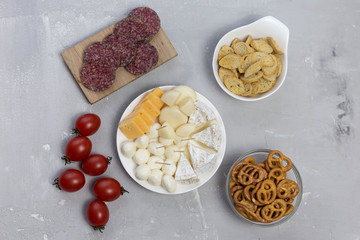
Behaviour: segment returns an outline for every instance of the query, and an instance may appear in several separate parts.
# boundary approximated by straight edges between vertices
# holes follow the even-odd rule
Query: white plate
[[[129,175],[139,184],[145,188],[151,191],[164,194],[179,194],[188,192],[193,190],[199,187],[208,181],[215,173],[219,167],[223,159],[225,153],[226,143],[226,137],[225,128],[222,120],[220,115],[217,110],[210,101],[200,94],[196,92],[198,100],[206,104],[214,113],[221,130],[223,142],[217,154],[216,159],[216,164],[212,169],[205,173],[198,175],[200,180],[200,181],[196,183],[188,184],[177,183],[177,190],[173,193],[168,192],[160,186],[154,186],[145,181],[138,180],[135,176],[135,171],[136,165],[132,159],[124,156],[121,151],[121,144],[125,141],[129,140],[117,127],[116,143],[119,157],[122,164]],[[154,89],[151,89],[136,97],[130,104],[126,109],[121,117],[119,122],[132,112],[135,107],[145,95]],[[163,91],[169,90],[176,86],[164,86],[160,87]]]
[[[287,57],[288,53],[289,30],[286,25],[281,22],[277,19],[271,16],[267,16],[260,19],[252,23],[235,29],[229,32],[222,37],[218,43],[216,47],[214,52],[212,64],[213,70],[214,75],[219,85],[226,93],[235,98],[239,100],[248,101],[254,101],[263,99],[270,96],[274,93],[280,88],[284,81],[287,73],[288,63]],[[269,37],[269,36],[273,37],[278,44],[280,48],[284,53],[284,55],[280,55],[281,60],[283,65],[283,69],[281,75],[277,79],[275,86],[271,90],[256,97],[245,97],[237,95],[228,90],[219,77],[218,72],[219,66],[217,60],[219,49],[224,45],[230,46],[232,40],[236,38],[245,39],[248,35],[252,35],[253,39],[264,38]]]

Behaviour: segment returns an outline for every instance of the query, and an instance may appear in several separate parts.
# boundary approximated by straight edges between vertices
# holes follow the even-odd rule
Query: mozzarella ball
[[[143,164],[147,163],[150,157],[150,152],[146,149],[138,149],[135,154],[133,158],[134,162],[139,165],[142,164]]]
[[[167,159],[171,159],[175,161],[178,161],[180,157],[180,152],[179,152],[180,150],[178,146],[173,145],[166,147],[165,155]]]
[[[170,175],[174,175],[174,174],[176,170],[176,166],[175,162],[174,162],[171,160],[166,160],[163,165],[162,168],[163,173],[166,174]]]
[[[159,137],[159,143],[160,143],[165,146],[168,146],[173,144],[173,139],[170,139]]]
[[[154,155],[155,155],[159,156],[164,155],[165,149],[163,148],[165,148],[162,144],[158,143],[150,143],[148,147],[149,152],[153,154]]]
[[[167,191],[171,193],[175,192],[177,187],[177,184],[174,178],[170,175],[164,175],[162,179],[162,185],[165,189]]]
[[[163,164],[162,164],[164,161],[165,160],[158,156],[151,156],[148,161],[147,164],[151,167],[152,171],[154,169],[161,169],[161,168]]]
[[[124,156],[130,158],[134,156],[136,151],[136,144],[133,142],[127,141],[122,144],[121,151]]]
[[[140,137],[135,140],[135,143],[138,148],[146,148],[148,146],[149,142],[149,137],[146,135],[144,135]]]
[[[148,134],[150,138],[157,138],[159,136],[158,132],[158,128],[159,128],[162,126],[158,123],[154,123],[150,128],[150,129]]]
[[[149,165],[145,164],[142,164],[138,166],[135,170],[135,175],[137,179],[142,180],[147,180],[149,177],[151,173],[151,170]]]
[[[160,186],[162,179],[163,173],[162,171],[158,169],[153,169],[155,170],[152,170],[150,175],[148,179],[148,181],[151,185],[156,186]]]

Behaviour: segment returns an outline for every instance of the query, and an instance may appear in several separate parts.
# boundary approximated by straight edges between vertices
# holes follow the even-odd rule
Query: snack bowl
[[[216,80],[221,88],[229,95],[236,99],[244,101],[255,101],[263,99],[272,95],[281,87],[285,80],[287,72],[288,64],[287,56],[287,52],[289,37],[289,31],[288,27],[277,19],[271,16],[266,16],[250,24],[232,30],[223,36],[219,41],[215,49],[212,62],[213,72]],[[280,58],[283,66],[281,75],[277,78],[276,83],[270,90],[257,96],[251,97],[240,96],[233,93],[229,90],[227,88],[222,81],[219,76],[218,70],[219,70],[218,58],[218,54],[221,47],[225,45],[230,46],[231,42],[236,38],[243,40],[249,35],[251,35],[253,39],[257,39],[261,38],[272,37],[277,43],[280,48],[284,53]]]
[[[286,179],[292,180],[296,182],[299,188],[299,191],[292,204],[294,208],[289,214],[283,217],[276,221],[266,223],[255,221],[249,219],[244,217],[243,215],[239,213],[234,204],[234,201],[230,193],[229,184],[232,180],[231,176],[231,172],[234,166],[240,162],[243,162],[247,158],[252,156],[255,160],[255,164],[263,162],[267,157],[272,150],[266,149],[261,149],[252,151],[245,154],[236,160],[229,170],[226,181],[226,196],[231,208],[238,217],[248,222],[259,225],[266,226],[271,226],[278,225],[287,221],[294,215],[298,208],[301,202],[303,190],[302,182],[300,174],[293,162],[292,167],[287,173]]]

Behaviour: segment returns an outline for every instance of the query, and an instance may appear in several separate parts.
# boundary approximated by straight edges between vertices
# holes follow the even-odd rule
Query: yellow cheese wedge
[[[119,128],[127,138],[132,139],[137,138],[145,134],[144,133],[142,130],[133,119],[127,119],[125,120],[120,122],[119,124]]]
[[[140,108],[144,108],[154,119],[160,115],[160,109],[155,106],[149,99],[147,99],[141,103],[136,107],[135,107],[134,111],[136,111]]]
[[[119,128],[124,134],[124,135],[130,139],[137,138],[141,136],[145,133],[149,132],[150,128],[155,122],[156,117],[160,116],[160,110],[165,103],[160,99],[164,92],[160,88],[156,88],[156,89],[149,93],[134,109],[132,113],[127,116],[124,120],[119,123]]]
[[[156,88],[151,92],[153,93],[160,98],[161,98],[164,93],[160,88]]]
[[[131,118],[139,114],[144,121],[149,127],[153,125],[155,122],[155,118],[154,118],[142,107],[143,108],[138,108],[135,112],[135,110],[124,119],[128,119]]]
[[[150,130],[150,126],[146,124],[146,123],[141,116],[142,115],[135,115],[135,116],[127,120],[131,120],[135,122],[140,128],[144,133],[146,133]]]
[[[147,100],[150,100],[154,105],[160,109],[163,107],[164,103],[160,98],[159,96],[155,95],[155,93],[154,92],[150,92],[150,93],[146,95],[146,97],[140,102],[143,102]]]

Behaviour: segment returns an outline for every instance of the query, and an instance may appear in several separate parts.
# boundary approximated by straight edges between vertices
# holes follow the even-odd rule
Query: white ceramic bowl
[[[287,73],[288,62],[287,57],[287,52],[289,37],[289,31],[288,27],[277,19],[271,16],[266,16],[252,23],[235,29],[229,32],[222,37],[218,43],[216,47],[214,52],[212,64],[213,70],[214,75],[219,85],[226,93],[235,98],[239,100],[248,101],[254,101],[263,99],[273,94],[280,88],[284,81]],[[219,67],[217,59],[220,48],[224,45],[230,46],[232,40],[236,38],[245,39],[248,35],[252,35],[253,39],[268,37],[270,36],[274,38],[283,52],[284,52],[284,55],[280,55],[281,60],[283,65],[283,69],[281,75],[277,79],[275,86],[269,91],[258,96],[254,97],[245,97],[237,95],[228,90],[219,77],[218,72]]]

